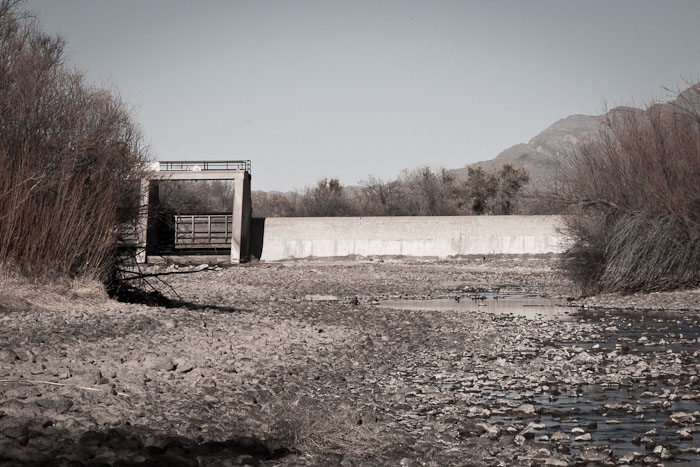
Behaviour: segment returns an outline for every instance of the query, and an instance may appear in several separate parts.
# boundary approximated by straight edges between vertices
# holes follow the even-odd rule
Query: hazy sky
[[[388,180],[404,169],[426,164],[454,168],[493,157],[512,144],[526,141],[558,119],[574,113],[599,114],[605,102],[612,105],[665,96],[662,87],[680,88],[684,79],[697,80],[700,73],[700,1],[610,1],[417,1],[335,0],[323,1],[29,0],[26,6],[38,14],[44,30],[66,38],[70,60],[94,81],[114,85],[134,108],[155,160],[252,159],[252,189],[284,191],[312,184],[322,177],[335,177],[352,186],[372,174]]]

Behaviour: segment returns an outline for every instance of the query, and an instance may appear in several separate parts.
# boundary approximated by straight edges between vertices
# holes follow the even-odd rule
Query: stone
[[[173,371],[176,367],[173,361],[169,358],[164,356],[154,355],[150,354],[145,357],[142,363],[142,367],[147,370],[154,370]]]
[[[670,424],[686,426],[695,422],[695,417],[691,414],[683,412],[673,412],[669,417],[669,422]]]
[[[183,357],[178,357],[173,362],[176,366],[178,373],[189,373],[197,366],[187,359]]]
[[[667,448],[661,445],[659,445],[654,448],[653,452],[663,459],[665,460],[670,459],[674,456],[669,452]]]
[[[590,433],[584,433],[584,434],[577,436],[573,439],[576,441],[583,442],[588,442],[592,440],[592,437]]]
[[[0,350],[0,362],[5,363],[12,363],[18,360],[19,360],[19,356],[13,351],[8,349],[4,349]]]
[[[547,459],[546,458],[544,465],[546,467],[566,467],[570,465],[570,463],[562,459],[551,457]]]
[[[69,411],[74,405],[73,400],[67,397],[63,396],[52,396],[52,397],[41,399],[36,400],[36,404],[41,407],[59,414],[63,414]]]
[[[523,404],[517,407],[517,413],[518,417],[523,418],[532,418],[536,417],[537,411],[536,407],[531,404]]]
[[[563,432],[559,431],[554,433],[550,436],[551,441],[558,443],[562,442],[566,442],[570,441],[570,436]]]
[[[584,462],[595,463],[603,463],[610,459],[612,455],[612,450],[608,448],[588,447],[584,447],[581,451],[578,457]]]

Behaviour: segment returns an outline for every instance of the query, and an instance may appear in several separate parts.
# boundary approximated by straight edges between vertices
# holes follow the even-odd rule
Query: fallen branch
[[[118,269],[118,273],[136,274],[132,277],[125,277],[121,280],[129,280],[142,279],[150,277],[156,277],[172,275],[185,274],[192,274],[204,271],[214,270],[213,266],[201,269],[184,271],[174,271],[154,273],[139,273],[132,271],[122,269]]]
[[[70,387],[93,392],[102,392],[102,390],[98,388],[82,386],[61,383],[49,381],[41,380],[30,380],[21,379],[17,380],[0,380],[0,383],[8,383],[31,384],[43,384],[55,386],[66,387]],[[115,393],[120,396],[130,397],[129,395],[121,392]]]

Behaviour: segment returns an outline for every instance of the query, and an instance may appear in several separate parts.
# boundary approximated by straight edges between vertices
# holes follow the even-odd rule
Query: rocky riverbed
[[[551,314],[495,313],[487,306],[494,301],[545,295],[567,304],[573,288],[556,272],[554,257],[436,261],[398,260],[304,261],[220,268],[157,266],[148,272],[169,272],[167,286],[154,279],[150,281],[172,300],[167,306],[122,303],[107,299],[95,286],[43,287],[5,277],[0,288],[0,465],[322,465],[471,466],[548,465],[700,465],[700,340],[698,291],[663,296],[605,297],[579,302],[590,309],[560,307]],[[451,299],[458,307],[408,307],[411,300],[431,301]],[[591,310],[594,304],[637,310]],[[675,304],[667,309],[690,311],[665,313],[664,301]]]

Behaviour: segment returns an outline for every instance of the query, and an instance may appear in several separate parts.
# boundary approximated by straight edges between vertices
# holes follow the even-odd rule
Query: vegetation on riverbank
[[[558,193],[561,198],[578,206],[578,211],[567,219],[567,231],[574,243],[564,256],[564,269],[584,293],[654,291],[693,287],[700,285],[700,151],[700,87],[696,85],[681,93],[673,103],[652,105],[645,109],[620,108],[608,114],[607,122],[598,139],[580,144],[565,162]]]
[[[114,267],[119,224],[137,219],[139,199],[138,195],[144,160],[144,150],[138,129],[124,103],[114,91],[89,84],[84,75],[66,63],[64,40],[43,33],[34,18],[21,8],[20,1],[0,0],[0,164],[4,168],[0,174],[0,261],[31,277],[52,274],[72,276],[85,275],[107,279]]]

